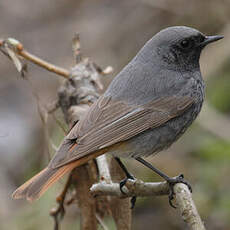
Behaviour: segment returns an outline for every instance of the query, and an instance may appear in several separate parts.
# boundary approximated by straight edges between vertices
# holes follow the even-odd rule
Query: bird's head
[[[198,30],[189,27],[181,26],[173,26],[175,27],[170,27],[163,30],[158,33],[149,41],[150,49],[153,48],[155,53],[155,55],[159,56],[165,65],[169,68],[173,68],[183,67],[180,69],[188,70],[195,67],[199,67],[199,60],[201,52],[205,46],[211,43],[223,38],[223,36],[215,35],[217,36],[206,36]]]

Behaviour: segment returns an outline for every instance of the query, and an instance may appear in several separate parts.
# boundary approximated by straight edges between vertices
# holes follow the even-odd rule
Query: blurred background
[[[25,48],[34,54],[62,67],[69,68],[74,65],[71,48],[71,40],[75,32],[80,33],[82,49],[85,56],[89,57],[102,67],[110,65],[114,67],[114,73],[102,79],[106,87],[112,79],[132,58],[143,45],[149,39],[158,31],[166,27],[176,25],[186,25],[196,28],[209,35],[222,34],[226,38],[206,48],[201,57],[201,67],[206,83],[206,105],[198,119],[184,136],[169,150],[149,159],[153,164],[171,176],[175,176],[182,172],[193,186],[193,197],[202,218],[209,230],[215,229],[224,230],[230,229],[230,185],[229,181],[230,169],[230,48],[230,0],[198,0],[190,1],[176,0],[172,1],[168,0],[100,0],[96,1],[90,0],[54,0],[50,2],[43,0],[37,1],[17,0],[0,0],[1,25],[0,30],[0,38],[14,37],[23,43]],[[49,210],[55,206],[55,197],[62,187],[60,183],[50,190],[37,202],[30,204],[24,201],[11,201],[11,193],[15,188],[46,165],[48,161],[47,144],[42,123],[38,114],[34,91],[38,94],[42,104],[47,105],[56,99],[58,87],[62,79],[58,76],[29,63],[29,74],[30,82],[22,80],[11,62],[4,56],[0,54],[0,229],[26,230],[33,229],[53,229],[53,221],[49,215]],[[138,199],[133,214],[133,229],[156,229],[185,229],[183,222],[174,209],[170,208],[166,197]],[[161,179],[134,161],[127,162],[131,172],[138,178],[148,181],[157,181]],[[78,229],[79,223],[79,211],[75,205],[68,207],[66,216],[62,224],[62,229]],[[49,131],[53,141],[57,146],[64,135],[60,128],[50,118]],[[110,219],[105,219],[109,229],[116,229]],[[57,113],[58,119],[63,121],[62,113]]]

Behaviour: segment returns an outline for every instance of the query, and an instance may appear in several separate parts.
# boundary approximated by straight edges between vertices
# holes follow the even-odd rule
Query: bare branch
[[[96,158],[97,163],[99,172],[100,180],[102,182],[108,183],[108,184],[112,183],[111,179],[110,170],[109,172],[109,167],[106,156],[104,154]]]
[[[175,196],[178,209],[182,217],[182,218],[188,225],[191,230],[205,230],[204,224],[203,223],[199,215],[194,202],[192,199],[191,193],[186,185],[182,183],[179,183],[174,186],[174,188]]]
[[[108,229],[101,217],[97,214],[96,213],[96,218],[99,223],[103,229],[104,230],[108,230]]]
[[[93,64],[99,74],[100,73],[102,75],[108,75],[112,73],[114,71],[112,66],[107,66],[104,70],[94,62],[93,63]]]
[[[67,70],[63,68],[59,67],[41,59],[38,57],[30,53],[24,49],[22,43],[15,39],[9,38],[5,40],[0,40],[0,47],[6,48],[7,47],[13,52],[21,57],[49,71],[57,74],[63,77],[68,79],[70,76],[70,72]],[[13,60],[11,55],[7,52],[11,58]],[[16,66],[20,67],[17,62],[17,64]]]
[[[112,73],[114,71],[112,66],[108,66],[100,73],[103,75],[108,75]]]
[[[125,194],[121,193],[119,183],[105,184],[107,183],[98,183],[93,185],[90,189],[91,193],[98,196],[105,195],[116,196],[122,198],[137,196],[141,197],[150,196],[154,196],[169,195],[169,187],[167,182],[146,183],[140,180],[131,180],[129,179],[123,189]],[[195,205],[190,192],[188,188],[185,184],[181,183],[177,183],[174,187],[175,196],[177,207],[183,219],[187,224],[191,230],[206,230],[202,222]]]
[[[169,188],[167,182],[146,183],[140,180],[132,180],[128,179],[125,186],[124,185],[123,190],[126,194],[121,193],[119,183],[113,183],[109,184],[101,183],[94,184],[90,189],[90,190],[93,195],[104,195],[117,196],[121,198],[123,198],[137,196],[143,197],[148,196],[154,196],[165,195],[169,194]]]
[[[46,109],[48,114],[50,114],[54,112],[60,107],[58,99],[57,99],[53,102],[51,103],[53,104],[48,105]]]
[[[58,207],[56,208],[52,208],[50,212],[50,214],[54,219],[54,224],[55,222],[54,229],[54,230],[58,230],[59,228],[60,222],[64,216],[65,214],[64,202],[66,197],[66,195],[70,185],[71,185],[72,173],[69,176],[67,181],[62,192],[61,193],[56,199],[57,203],[58,203]]]
[[[91,164],[88,168],[86,164],[75,169],[74,169],[72,174],[73,182],[76,192],[76,198],[78,202],[78,205],[81,211],[80,210],[81,215],[81,219],[80,223],[81,229],[87,229],[92,230],[97,229],[97,220],[95,215],[96,213],[96,199],[93,198],[89,192],[88,192],[92,184],[96,181],[94,177],[92,169],[94,170],[94,169],[96,165],[95,164]]]
[[[74,57],[76,64],[81,62],[82,60],[82,56],[80,42],[80,37],[78,33],[75,33],[73,38],[72,41],[72,48]]]
[[[66,129],[60,120],[56,117],[55,113],[52,113],[52,116],[54,120],[66,136],[68,134],[68,130],[66,130]]]
[[[131,230],[132,216],[132,212],[131,207],[130,198],[128,198],[120,199],[120,197],[114,196],[110,196],[110,207],[112,215],[113,218],[116,224],[116,229],[119,230]],[[113,183],[120,183],[120,181],[124,179],[126,176],[124,172],[121,168],[120,166],[115,159],[116,158],[109,158],[111,161],[109,165],[110,167],[110,172],[112,179]]]

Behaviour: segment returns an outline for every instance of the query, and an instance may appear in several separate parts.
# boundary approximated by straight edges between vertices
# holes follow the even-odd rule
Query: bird
[[[110,154],[114,156],[122,167],[123,165],[120,159],[123,157],[135,159],[153,170],[170,183],[177,183],[184,180],[180,175],[176,180],[167,176],[142,158],[152,156],[170,147],[187,129],[197,117],[201,109],[204,99],[205,91],[204,82],[201,74],[199,61],[202,50],[207,45],[224,37],[219,35],[211,36],[207,36],[194,28],[183,26],[173,26],[164,29],[153,36],[140,50],[136,55],[121,71],[112,81],[106,91],[91,106],[84,117],[78,121],[65,137],[59,147],[56,153],[49,163],[47,167],[22,185],[11,195],[15,199],[19,199],[23,198],[29,201],[37,200],[46,190],[67,173],[95,158],[103,154]],[[132,178],[132,175],[125,170],[127,177]]]

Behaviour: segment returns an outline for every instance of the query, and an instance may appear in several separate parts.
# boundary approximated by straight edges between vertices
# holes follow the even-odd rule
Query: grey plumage
[[[199,61],[201,51],[208,42],[206,40],[209,38],[197,30],[187,27],[180,26],[176,27],[170,27],[158,33],[150,39],[131,61],[113,80],[104,94],[91,108],[87,115],[74,127],[66,138],[65,145],[62,145],[50,164],[53,168],[59,167],[105,147],[111,146],[107,152],[109,152],[120,157],[125,157],[130,156],[134,157],[151,155],[167,148],[182,135],[191,124],[200,112],[204,97],[204,83],[201,75]],[[162,104],[160,109],[154,105],[149,107],[150,113],[146,112],[141,119],[138,110],[149,104],[157,102],[159,100]],[[65,148],[73,143],[79,143],[78,148],[71,151],[66,154]],[[189,98],[191,103],[181,112],[178,108],[183,105],[183,99]],[[173,102],[168,104],[164,102],[165,98],[176,98]],[[188,47],[182,48],[181,43],[188,40]],[[178,110],[173,116],[172,112],[173,110]],[[220,37],[215,37],[216,41]],[[118,146],[120,142],[123,146]]]
[[[25,197],[29,200],[33,200],[38,198],[54,183],[66,173],[77,167],[98,156],[105,153],[111,153],[118,156],[125,157],[130,156],[135,157],[153,155],[162,150],[167,148],[181,136],[191,124],[197,116],[201,109],[204,98],[204,84],[200,70],[199,60],[202,49],[209,43],[216,41],[222,38],[221,36],[206,36],[194,29],[187,27],[171,27],[161,31],[150,39],[127,66],[116,76],[106,91],[90,108],[85,117],[76,124],[64,139],[57,152],[47,167],[42,171],[16,190],[12,197],[17,198],[21,198]]]
[[[133,59],[115,78],[111,83],[105,93],[105,96],[111,96],[115,99],[121,100],[125,100],[133,104],[141,105],[155,99],[166,96],[183,93],[185,87],[189,91],[192,86],[197,83],[192,80],[188,82],[188,79],[194,79],[203,82],[200,71],[199,59],[202,47],[198,47],[187,52],[185,52],[178,47],[181,41],[188,38],[194,38],[195,41],[201,39],[205,35],[194,29],[186,27],[171,27],[161,31],[148,41]]]
[[[199,61],[200,55],[203,47],[197,47],[185,53],[177,47],[180,41],[184,39],[194,38],[197,42],[201,41],[204,35],[198,31],[194,29],[186,27],[171,27],[160,32],[151,39],[147,43],[134,58],[120,73],[113,81],[105,93],[105,96],[110,96],[115,99],[120,100],[126,100],[129,104],[141,105],[145,104],[152,100],[168,96],[188,96],[194,99],[194,104],[182,115],[174,118],[168,121],[159,127],[145,131],[127,141],[134,147],[132,152],[127,151],[126,154],[122,153],[119,150],[112,153],[121,157],[128,156],[147,156],[158,152],[169,147],[174,142],[182,135],[195,119],[199,113],[204,99],[204,82],[201,75]]]

